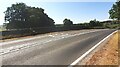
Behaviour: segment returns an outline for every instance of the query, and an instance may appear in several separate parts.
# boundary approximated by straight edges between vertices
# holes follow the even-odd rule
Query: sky
[[[69,20],[73,21],[74,24],[88,22],[91,20],[96,19],[100,21],[107,20],[109,19],[109,14],[108,12],[111,8],[115,1],[116,0],[65,0],[67,1],[63,0],[65,1],[61,0],[60,1],[56,0],[50,0],[52,1],[48,0],[50,1],[46,0],[28,0],[30,1],[26,0],[1,0],[0,3],[0,24],[1,26],[4,22],[5,24],[4,17],[5,16],[3,12],[8,8],[6,7],[10,7],[13,3],[14,4],[21,2],[22,2],[29,6],[43,8],[45,10],[45,14],[46,12],[48,16],[54,20],[56,24],[63,24],[63,20],[66,18],[71,19]]]

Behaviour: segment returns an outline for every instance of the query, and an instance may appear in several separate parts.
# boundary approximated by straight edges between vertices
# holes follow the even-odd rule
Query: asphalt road
[[[25,47],[27,48],[22,48],[26,46],[22,46],[21,48],[17,48],[21,46],[15,47],[15,49],[18,49],[14,51],[13,47],[8,49],[8,53],[6,50],[6,53],[1,54],[0,56],[2,56],[2,65],[69,65],[73,62],[79,57],[82,55],[92,47],[95,45],[104,38],[108,35],[114,31],[115,30],[101,30],[99,31],[98,31],[87,33],[76,35],[70,35],[68,34],[55,37],[54,36],[50,36],[39,38],[35,38],[37,39],[30,40],[23,42],[18,42],[19,45],[25,45],[23,44],[27,43],[32,45]],[[16,46],[14,45],[18,43],[16,41],[15,43],[11,43],[6,45],[5,47],[3,44],[3,49],[7,50],[8,46],[9,47],[11,46],[9,45]],[[31,46],[33,47],[30,47]],[[13,50],[10,50],[11,49]]]

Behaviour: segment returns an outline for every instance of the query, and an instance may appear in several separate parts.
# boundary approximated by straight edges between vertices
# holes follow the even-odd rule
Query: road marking
[[[48,35],[35,37],[29,38],[18,40],[5,42],[1,42],[0,45],[10,44],[20,42],[27,41],[39,38],[50,37],[54,37],[59,34],[55,34],[55,36],[53,35]]]
[[[49,37],[45,35],[46,36],[41,36],[35,37],[24,39],[12,41],[4,42],[0,43],[0,45],[8,44],[15,43],[19,42],[32,40],[38,38],[40,38]]]
[[[53,35],[44,35],[46,36],[41,36],[29,38],[18,40],[5,42],[0,43],[0,45],[9,44],[20,42],[27,41],[39,38],[50,37],[56,37]],[[84,33],[85,35],[86,31],[85,34],[83,31],[82,35]],[[94,32],[96,31],[92,31],[90,32]],[[101,30],[96,30],[99,31]],[[77,34],[73,35],[74,36]],[[56,33],[55,35],[57,35]],[[79,35],[79,34],[78,33],[78,35]]]
[[[97,47],[108,38],[118,31],[117,29],[115,32],[114,30],[114,32],[110,34],[98,43],[90,49],[85,53],[72,63],[67,67],[72,67],[78,63],[80,61],[92,51]]]
[[[49,40],[45,42],[42,43],[41,41],[41,43],[37,42],[25,44],[17,46],[13,47],[15,48],[12,47],[14,49],[10,49],[11,47],[6,49],[1,49],[0,52],[0,56],[5,54],[9,53],[20,50],[22,47],[22,49],[27,48],[28,48],[41,44],[44,44],[49,42],[58,40],[70,37],[72,37],[80,35],[94,32],[100,31],[102,30],[95,30],[97,31],[93,31],[85,32],[77,34],[67,36],[63,35],[65,36],[61,35],[63,36],[59,36],[51,40]],[[11,42],[10,41],[10,43],[11,43]],[[38,44],[38,43],[39,43],[40,44]]]

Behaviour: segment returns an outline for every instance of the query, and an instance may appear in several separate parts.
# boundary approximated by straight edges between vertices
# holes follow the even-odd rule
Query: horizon
[[[111,20],[109,18],[109,14],[108,12],[111,8],[114,3],[115,2],[22,2],[24,3],[28,6],[35,7],[43,8],[45,10],[44,12],[51,18],[55,21],[55,24],[63,24],[62,20],[63,21],[66,18],[71,19],[69,20],[73,21],[74,24],[81,23],[90,22],[88,21],[93,20],[95,19],[99,21]],[[3,12],[8,8],[6,7],[11,7],[12,4],[16,4],[16,1],[15,3],[13,2],[8,2],[10,3],[6,3],[2,6],[4,6],[0,11],[1,16],[0,17],[3,20],[0,20],[0,24],[1,26],[4,22],[5,24],[4,20],[4,16],[5,16]]]

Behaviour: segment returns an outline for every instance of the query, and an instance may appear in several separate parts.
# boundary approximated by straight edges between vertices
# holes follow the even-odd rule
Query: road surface
[[[91,31],[85,31],[81,33],[77,33],[73,35],[74,34],[68,34],[70,33],[60,35],[60,34],[51,35],[39,37],[37,37],[29,39],[30,38],[23,40],[25,41],[18,40],[20,41],[14,41],[10,42],[0,43],[0,45],[2,48],[0,51],[0,55],[2,58],[2,65],[69,65],[91,48],[108,35],[112,33],[115,30],[93,30]]]

